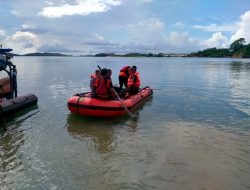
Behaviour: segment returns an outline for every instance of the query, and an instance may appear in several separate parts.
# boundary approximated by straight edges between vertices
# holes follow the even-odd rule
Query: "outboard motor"
[[[14,57],[8,52],[14,51],[13,50],[9,48],[3,49],[1,44],[0,49],[0,71],[4,71],[3,70],[9,75],[10,83],[9,82],[10,88],[9,86],[10,91],[8,96],[6,97],[7,99],[15,97],[14,96],[14,93],[16,98],[17,96],[17,89],[16,70],[16,66],[9,60]]]

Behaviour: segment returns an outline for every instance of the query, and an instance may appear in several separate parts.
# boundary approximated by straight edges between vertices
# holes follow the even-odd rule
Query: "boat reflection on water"
[[[119,137],[124,135],[124,133],[132,133],[138,130],[140,119],[140,115],[143,109],[147,105],[152,105],[152,97],[150,97],[146,103],[142,106],[137,109],[133,114],[136,117],[130,117],[129,115],[118,117],[112,117],[106,118],[100,117],[86,117],[80,116],[70,113],[67,119],[67,126],[68,132],[73,138],[84,141],[84,142],[88,141],[88,149],[95,150],[101,153],[107,153],[115,149],[117,145],[117,141]]]
[[[1,117],[0,118],[0,133],[3,132],[5,132],[7,129],[7,127],[17,123],[21,123],[33,116],[39,112],[38,107],[36,104],[24,109],[12,115]]]
[[[135,130],[137,126],[139,118],[139,113],[133,118],[128,117],[130,116],[115,118],[91,118],[83,117],[72,114],[69,114],[67,121],[67,125],[68,133],[74,138],[79,140],[88,141],[88,149],[94,149],[101,153],[107,153],[115,149],[117,143],[117,138],[121,134],[123,130],[131,129]]]
[[[11,118],[0,118],[0,156],[0,189],[13,189],[17,185],[18,181],[17,179],[18,177],[17,173],[23,172],[29,163],[25,163],[25,160],[22,159],[24,154],[28,153],[24,151],[20,151],[20,148],[25,144],[27,139],[28,139],[25,128],[23,128],[23,123],[28,119],[32,117],[39,112],[36,110],[36,106],[34,106],[21,111],[21,112],[11,116]]]

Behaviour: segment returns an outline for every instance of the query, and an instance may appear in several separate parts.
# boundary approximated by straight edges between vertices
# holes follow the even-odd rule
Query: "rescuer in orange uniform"
[[[130,66],[126,66],[124,67],[120,70],[119,77],[119,81],[120,89],[121,91],[124,84],[125,88],[127,88],[127,83],[129,75],[129,71],[131,68]]]
[[[90,78],[91,78],[90,81],[90,88],[93,95],[94,92],[94,85],[97,78],[98,80],[101,76],[101,74],[100,70],[96,70],[95,73],[92,74]]]
[[[137,68],[136,66],[132,66],[131,71],[130,69],[130,74],[128,79],[126,93],[127,91],[126,96],[137,94],[139,90],[140,84],[140,76],[138,71],[137,73]]]
[[[94,96],[101,98],[107,99],[112,98],[116,96],[118,96],[117,95],[113,87],[112,81],[110,77],[110,74],[106,68],[105,68],[101,70],[101,77],[95,80],[94,87],[94,92],[95,92]]]

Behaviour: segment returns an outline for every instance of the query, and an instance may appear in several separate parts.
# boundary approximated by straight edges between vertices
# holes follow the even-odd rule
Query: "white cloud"
[[[150,3],[154,1],[155,0],[137,0],[133,2],[138,5],[139,5],[147,3]]]
[[[107,40],[102,36],[98,34],[93,34],[83,40],[82,44],[88,46],[92,46],[92,47],[94,46],[99,47],[103,46],[104,47],[113,47],[118,45],[117,43],[113,43]]]
[[[160,20],[156,18],[152,18],[150,19],[144,20],[135,25],[129,25],[127,32],[129,37],[128,41],[131,43],[126,43],[125,47],[129,50],[129,49],[133,51],[133,49],[142,52],[169,52],[188,52],[199,49],[199,41],[191,38],[188,32],[181,32],[173,31],[168,34],[166,31],[165,23]],[[175,27],[183,27],[184,23],[176,23]]]
[[[178,52],[188,52],[196,50],[200,48],[199,41],[191,37],[189,33],[187,31],[183,32],[172,31],[169,35],[167,39],[168,39],[168,43],[167,44],[170,48],[170,50]]]
[[[197,25],[193,25],[193,28],[211,32],[218,32],[214,34],[213,35],[209,40],[204,41],[200,43],[208,47],[220,47],[225,48],[229,46],[229,44],[236,40],[240,38],[246,38],[244,39],[248,42],[250,42],[250,32],[249,34],[250,28],[250,11],[246,11],[243,15],[240,16],[240,21],[236,23],[227,25],[222,25],[212,24],[205,26]],[[228,37],[223,36],[221,32],[234,32],[229,41],[227,38]]]
[[[23,32],[17,31],[12,37],[13,40],[20,40],[27,39],[25,40],[31,39],[35,39],[36,37],[36,35],[30,32]]]
[[[34,34],[30,32],[25,32],[17,31],[16,33],[12,35],[11,40],[8,44],[12,46],[15,51],[16,52],[20,52],[21,54],[33,52],[36,52],[38,47],[40,46],[40,42],[37,36]]]
[[[11,10],[10,13],[16,16],[20,16],[21,14],[19,11],[15,10]]]
[[[214,19],[213,24],[195,25],[189,25],[185,22],[178,22],[171,24],[171,18],[164,16],[164,22],[158,18],[159,13],[151,12],[150,3],[154,0],[140,0],[136,1],[128,0],[49,0],[41,1],[35,0],[25,6],[20,2],[16,2],[9,8],[22,19],[9,15],[14,19],[10,25],[0,29],[0,40],[2,44],[9,43],[8,47],[13,48],[16,53],[40,51],[62,51],[71,53],[75,50],[75,54],[80,54],[79,51],[83,52],[90,51],[94,53],[103,51],[108,52],[151,52],[187,52],[199,50],[202,48],[215,47],[221,48],[228,47],[230,37],[233,33],[232,39],[244,37],[249,41],[250,29],[249,25],[250,21],[250,10],[244,14],[238,19],[239,23],[219,24]],[[92,13],[105,12],[105,14],[97,14],[93,16],[84,17],[74,16],[63,19],[54,19],[52,23],[50,18],[48,19],[37,15],[38,12],[45,17],[54,18],[60,18],[66,15],[87,15]],[[209,34],[203,31],[211,32],[211,36],[207,37],[202,36]],[[13,33],[14,35],[10,38]]]
[[[35,27],[33,26],[28,24],[24,24],[20,27],[22,27],[22,29],[33,29]]]
[[[6,31],[2,30],[0,30],[0,39],[5,39],[9,36],[6,35]]]
[[[137,0],[140,2],[145,3],[149,3],[155,1],[153,0]]]
[[[202,42],[201,41],[201,45],[205,46],[203,47],[214,48],[212,47],[221,48],[228,48],[229,44],[229,39],[228,41],[227,37],[223,36],[221,32],[216,32],[218,33],[214,33],[211,38]]]
[[[127,29],[129,38],[133,42],[135,42],[147,44],[153,44],[162,43],[160,42],[164,41],[164,27],[165,29],[164,22],[163,22],[157,19],[153,18],[145,20],[144,20],[135,25],[129,25]]]
[[[53,2],[51,1],[46,0],[48,1],[44,2],[48,5],[53,5]]]
[[[174,27],[180,29],[184,29],[186,26],[184,23],[180,22],[175,22],[177,23],[173,24]]]
[[[39,13],[40,15],[51,18],[56,18],[64,16],[79,15],[88,15],[92,13],[103,12],[105,12],[111,9],[112,6],[117,6],[121,4],[121,1],[119,0],[78,0],[77,3],[78,4],[64,4],[60,6],[49,7],[45,7],[42,12]]]
[[[193,29],[194,28],[202,30],[212,32],[235,32],[237,29],[235,24],[229,25],[223,25],[212,24],[205,26],[197,25],[193,25]]]
[[[250,29],[250,11],[245,12],[240,18],[240,20],[237,24],[238,28],[236,32],[231,38],[231,42],[232,42],[240,38],[246,38],[244,39],[248,42],[250,42],[250,31],[249,33]]]
[[[180,32],[172,31],[169,36],[169,42],[173,45],[178,46],[176,47],[180,47],[182,46],[189,41],[190,41],[189,35],[188,32],[182,32],[182,33]]]
[[[4,30],[0,30],[0,35],[4,35],[5,33],[5,31]]]
[[[97,39],[99,41],[104,41],[106,39],[104,37],[98,34],[94,34],[95,39]]]

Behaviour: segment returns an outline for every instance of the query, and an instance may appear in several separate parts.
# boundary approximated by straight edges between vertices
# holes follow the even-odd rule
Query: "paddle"
[[[114,91],[114,92],[116,96],[120,102],[125,111],[133,118],[136,116],[130,112],[127,107],[123,101],[122,99],[121,101],[121,99],[115,90]],[[101,71],[101,67],[98,65],[99,70]]]
[[[121,99],[117,93],[116,94],[116,90],[115,92],[114,90],[115,94],[120,102],[122,106],[129,115],[133,118],[137,115],[132,114],[128,109],[124,102],[123,103],[123,99],[122,101]]]

